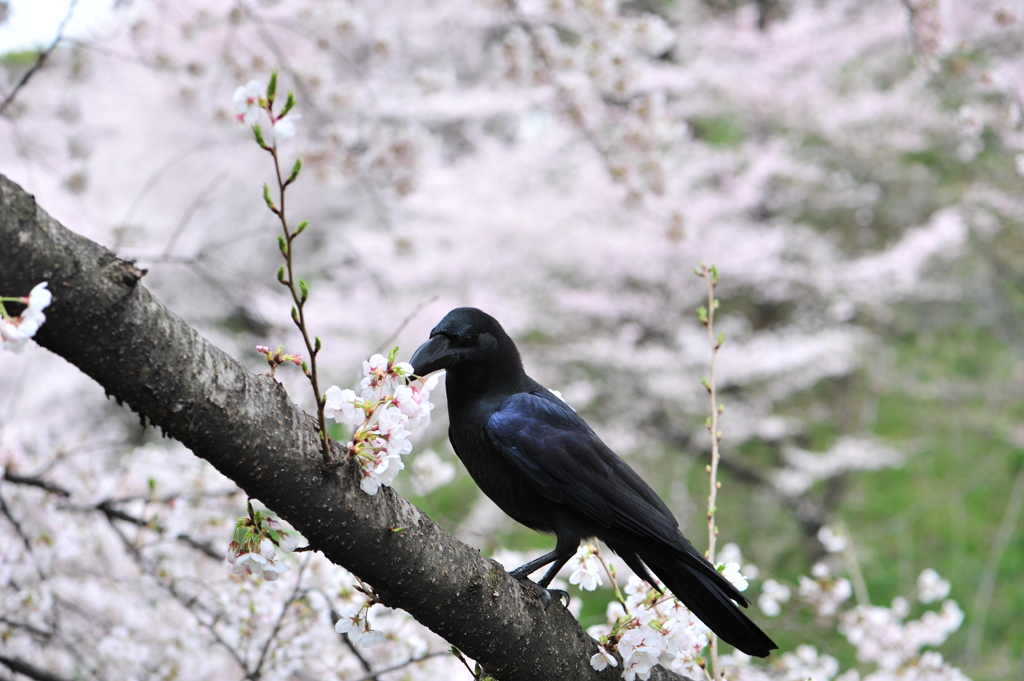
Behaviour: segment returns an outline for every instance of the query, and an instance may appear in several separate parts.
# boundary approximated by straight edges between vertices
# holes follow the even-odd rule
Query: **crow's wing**
[[[595,527],[623,531],[633,536],[663,542],[687,552],[675,518],[654,491],[620,458],[604,444],[580,416],[566,404],[545,389],[529,393],[519,393],[507,398],[490,417],[486,425],[487,436],[494,448],[509,460],[539,494],[550,500],[564,505],[581,516]]]

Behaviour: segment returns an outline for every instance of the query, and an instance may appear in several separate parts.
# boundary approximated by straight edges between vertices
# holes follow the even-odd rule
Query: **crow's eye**
[[[477,338],[477,334],[465,334],[467,335],[452,336],[450,339],[453,345],[460,347],[470,347],[476,344]]]

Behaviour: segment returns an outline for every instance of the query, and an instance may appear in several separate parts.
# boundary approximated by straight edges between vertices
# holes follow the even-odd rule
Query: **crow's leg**
[[[529,575],[540,568],[553,562],[560,559],[560,555],[557,549],[556,549],[513,570],[509,572],[511,576],[519,580],[528,579]]]
[[[546,591],[549,605],[552,599],[552,594],[556,594],[560,603],[563,597],[567,607],[570,599],[566,592],[558,589],[546,589],[554,577],[575,553],[579,543],[579,538],[575,536],[559,537],[554,550],[508,573],[519,581],[529,581],[528,576],[543,566],[551,564],[544,576],[535,584]]]
[[[551,566],[542,578],[536,583],[540,586],[547,587],[559,571],[575,553],[579,545],[580,537],[573,532],[558,533],[556,546],[554,550],[511,571],[510,575],[520,580],[527,578],[533,572],[546,565],[551,564]]]

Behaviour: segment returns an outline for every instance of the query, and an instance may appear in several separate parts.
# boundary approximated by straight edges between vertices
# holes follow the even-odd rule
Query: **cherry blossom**
[[[28,296],[16,298],[0,298],[0,348],[10,350],[16,353],[20,353],[26,341],[34,336],[46,319],[43,310],[50,305],[53,296],[48,289],[48,282],[43,282],[33,287]],[[27,306],[17,318],[9,316],[3,304],[3,300],[21,302]]]
[[[272,145],[276,146],[278,142],[284,141],[294,137],[297,131],[295,122],[303,116],[297,113],[290,113],[285,116],[275,120],[271,128],[271,141]]]
[[[748,588],[749,584],[747,580],[741,572],[739,563],[734,562],[723,563],[718,564],[718,571],[731,583],[740,591],[744,591]]]
[[[599,645],[598,650],[590,659],[590,663],[593,668],[598,671],[602,671],[609,666],[614,667],[618,667],[618,662],[614,655],[610,654],[604,647]]]
[[[261,108],[261,101],[263,93],[263,85],[259,82],[255,80],[251,80],[245,85],[240,86],[234,91],[233,100],[236,109],[238,121],[251,126],[257,122]]]
[[[626,632],[619,641],[618,650],[623,659],[623,667],[622,678],[626,681],[637,679],[645,680],[649,678],[651,669],[657,664],[662,651],[657,647],[657,643],[661,636],[653,630],[647,627],[640,627]]]
[[[428,449],[417,455],[412,464],[412,483],[414,492],[418,495],[426,495],[439,488],[451,482],[456,477],[456,469],[454,465],[445,461],[432,449]]]
[[[790,587],[773,579],[766,579],[763,583],[761,589],[761,593],[758,598],[758,606],[765,615],[769,617],[777,617],[781,612],[781,604],[789,601],[791,597],[791,592]]]
[[[366,419],[366,414],[362,400],[358,398],[352,389],[342,389],[337,386],[330,386],[325,395],[326,400],[324,409],[326,418],[333,418],[336,422],[355,427],[363,424]]]
[[[819,530],[817,534],[818,539],[828,553],[840,553],[845,550],[848,544],[847,538],[841,534],[837,534],[829,525],[823,525]]]
[[[582,590],[593,591],[603,583],[600,573],[600,566],[593,548],[588,543],[580,546],[567,565],[572,572],[569,580],[570,584],[578,585]]]
[[[931,568],[927,568],[921,572],[917,580],[918,596],[918,600],[922,603],[928,604],[945,598],[950,593],[951,587],[950,582],[941,578],[937,572]]]

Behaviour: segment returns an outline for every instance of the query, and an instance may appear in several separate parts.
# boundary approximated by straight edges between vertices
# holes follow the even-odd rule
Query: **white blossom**
[[[276,145],[277,143],[294,137],[296,133],[295,122],[303,116],[301,114],[290,112],[285,117],[276,119],[271,128],[271,138],[272,144]]]
[[[263,92],[263,87],[261,83],[255,80],[251,80],[250,82],[237,88],[234,93],[233,100],[239,122],[243,122],[247,125],[252,125],[256,123],[258,119],[260,110],[260,102]]]
[[[832,553],[840,553],[845,550],[848,544],[848,540],[845,536],[838,534],[828,525],[823,525],[817,533],[817,537],[827,552]]]
[[[719,564],[718,569],[720,573],[724,577],[740,591],[744,591],[748,588],[749,584],[747,580],[741,572],[739,563],[734,562]]]
[[[598,671],[602,671],[609,666],[614,667],[618,667],[618,660],[602,646],[598,645],[598,652],[590,658],[590,663],[593,668]]]
[[[661,635],[648,627],[642,626],[628,631],[620,638],[617,648],[623,659],[623,667],[622,678],[626,681],[637,679],[645,680],[649,678],[652,667],[658,663],[658,659],[662,651],[656,646]]]
[[[324,408],[325,418],[334,418],[336,422],[355,427],[362,426],[366,419],[366,414],[361,402],[353,391],[349,389],[342,389],[337,386],[332,386],[326,391]]]
[[[777,617],[781,612],[781,604],[789,601],[791,597],[791,591],[789,587],[773,579],[766,579],[762,585],[762,591],[758,598],[758,604],[763,613],[769,617]]]
[[[951,588],[950,582],[941,578],[937,572],[931,568],[925,568],[917,579],[918,599],[921,603],[928,604],[942,599],[949,595]]]
[[[21,313],[21,317],[25,319],[36,319],[40,325],[45,321],[45,316],[42,311],[52,303],[52,294],[48,289],[48,282],[42,282],[33,287],[28,297],[26,309]]]
[[[600,573],[600,564],[590,544],[581,545],[568,563],[568,567],[572,570],[569,580],[570,584],[579,585],[582,590],[593,591],[603,583]]]
[[[432,449],[428,449],[417,455],[412,464],[412,484],[414,492],[418,495],[426,495],[439,488],[451,482],[456,477],[456,467],[450,463],[442,460],[440,456]]]

